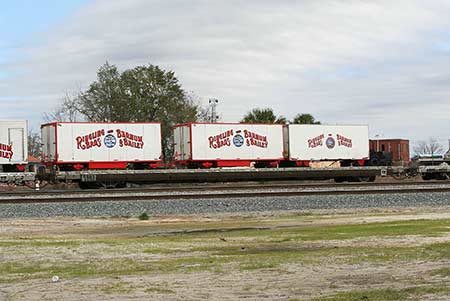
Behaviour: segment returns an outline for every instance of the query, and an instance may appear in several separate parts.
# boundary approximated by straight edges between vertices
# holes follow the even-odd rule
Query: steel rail
[[[107,194],[103,195],[85,193],[83,196],[78,195],[56,196],[50,195],[46,196],[38,196],[31,198],[20,198],[20,197],[5,199],[0,199],[0,204],[23,203],[50,203],[73,202],[85,202],[126,201],[149,200],[167,200],[190,199],[222,199],[233,198],[278,197],[314,196],[327,195],[348,195],[371,194],[400,194],[423,193],[450,192],[450,186],[445,187],[413,187],[403,188],[381,189],[338,190],[334,189],[318,190],[275,191],[265,191],[261,192],[247,191],[233,192],[224,194],[222,193],[182,194],[148,194],[138,195],[134,194],[110,195]]]
[[[397,182],[381,182],[375,183],[371,182],[353,183],[274,183],[248,184],[246,183],[238,185],[234,183],[233,184],[193,185],[189,186],[171,185],[148,187],[128,188],[110,189],[68,190],[64,189],[52,190],[48,189],[38,190],[12,191],[0,191],[0,201],[2,197],[15,196],[27,196],[31,195],[38,196],[45,195],[74,194],[84,194],[88,193],[93,194],[111,194],[116,193],[120,194],[127,193],[165,192],[177,192],[200,191],[208,190],[225,191],[233,190],[272,189],[294,189],[323,188],[343,188],[364,187],[403,186],[407,187],[411,186],[450,185],[450,181],[431,181]]]

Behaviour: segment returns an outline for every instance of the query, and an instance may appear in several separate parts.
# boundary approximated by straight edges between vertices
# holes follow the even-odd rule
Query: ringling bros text
[[[310,139],[308,139],[308,147],[310,148],[314,148],[319,147],[324,145],[324,141],[328,140],[329,139],[334,141],[334,138],[332,138],[332,134],[329,134],[327,139],[324,133]],[[339,134],[336,135],[337,145],[345,147],[349,148],[353,148],[352,139],[349,138]],[[334,143],[332,144],[328,143],[328,147],[330,148],[334,147]],[[332,147],[329,146],[332,145]]]
[[[245,129],[246,130],[236,130],[230,129],[219,134],[210,136],[208,138],[209,148],[216,149],[224,147],[230,147],[233,145],[237,147],[245,146],[250,147],[252,146],[262,148],[268,148],[268,141],[267,136],[258,134]]]
[[[117,145],[120,147],[129,147],[138,149],[142,149],[144,145],[143,137],[120,129],[112,130],[105,131],[105,129],[101,129],[96,131],[95,131],[88,134],[76,137],[77,149],[85,150],[90,149],[95,147],[99,148],[105,145],[109,148],[113,148]]]

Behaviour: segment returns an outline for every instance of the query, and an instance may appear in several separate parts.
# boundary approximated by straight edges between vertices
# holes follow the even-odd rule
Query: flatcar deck
[[[145,182],[158,183],[181,182],[207,182],[269,180],[312,180],[323,179],[369,177],[383,176],[387,175],[387,168],[383,167],[343,167],[341,168],[263,168],[259,169],[251,168],[233,168],[211,169],[176,169],[154,170],[104,170],[55,172],[52,176],[54,180],[62,181],[89,182],[126,181],[133,182]]]
[[[0,183],[22,183],[28,181],[35,181],[35,176],[37,175],[33,172],[0,172]]]

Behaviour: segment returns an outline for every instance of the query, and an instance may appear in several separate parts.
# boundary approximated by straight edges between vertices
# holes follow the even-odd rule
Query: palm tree
[[[241,121],[241,123],[274,123],[283,124],[287,122],[286,118],[282,116],[278,116],[278,117],[274,114],[273,110],[269,108],[259,109],[261,108],[256,108],[246,114]]]
[[[316,121],[314,117],[310,114],[306,113],[307,114],[297,114],[294,118],[292,122],[294,124],[321,124],[321,122],[320,121]]]

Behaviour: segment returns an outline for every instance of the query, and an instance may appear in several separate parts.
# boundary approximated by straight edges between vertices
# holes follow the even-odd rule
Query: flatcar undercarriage
[[[256,181],[295,180],[324,180],[335,179],[340,182],[347,181],[373,181],[378,176],[383,176],[387,175],[387,169],[383,167],[344,167],[340,168],[265,168],[261,169],[251,168],[195,169],[171,169],[149,170],[101,170],[79,171],[57,171],[50,173],[42,173],[37,175],[37,180],[56,183],[79,183],[81,188],[115,188],[124,187],[128,184],[139,183],[173,183],[196,182],[223,182]]]
[[[425,180],[450,180],[450,165],[445,162],[439,165],[407,167],[375,167],[369,166],[361,167],[315,168],[244,168],[200,169],[167,169],[145,170],[100,170],[78,171],[52,171],[41,169],[36,172],[22,172],[0,173],[0,183],[12,185],[26,185],[30,187],[38,187],[44,183],[56,184],[61,183],[78,185],[82,188],[118,188],[136,184],[169,183],[212,182],[266,181],[301,180],[334,180],[338,182],[365,182],[372,181],[378,177],[391,176],[398,180],[420,176]]]

